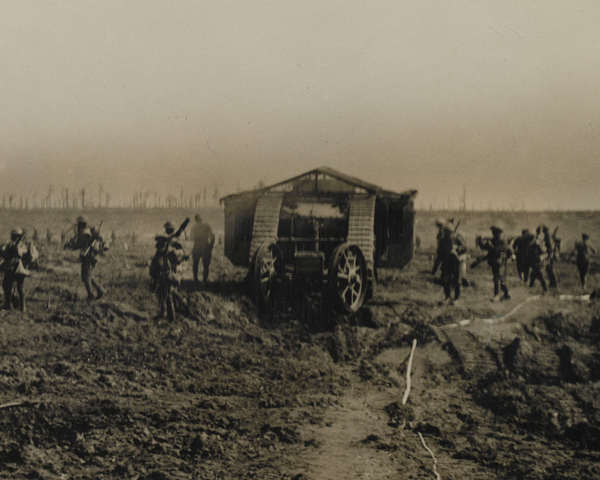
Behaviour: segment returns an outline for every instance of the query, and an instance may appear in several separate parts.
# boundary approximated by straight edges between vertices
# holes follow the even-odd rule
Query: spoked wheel
[[[276,288],[281,275],[284,270],[283,259],[280,248],[274,243],[264,244],[257,250],[253,267],[254,296],[257,307],[262,311],[267,311],[273,306]]]
[[[331,293],[334,302],[338,308],[347,313],[352,313],[357,312],[364,303],[368,287],[367,268],[365,259],[363,254],[358,246],[346,243],[337,247],[334,252],[329,272],[329,285]]]

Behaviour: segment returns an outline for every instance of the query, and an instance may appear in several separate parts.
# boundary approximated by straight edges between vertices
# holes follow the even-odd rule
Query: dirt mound
[[[559,358],[554,351],[548,349],[536,343],[531,343],[521,338],[517,337],[503,349],[503,363],[506,368],[513,376],[522,378],[529,384],[557,384],[559,381]]]
[[[548,340],[553,341],[559,341],[563,339],[570,338],[577,340],[585,340],[589,337],[592,325],[592,319],[589,312],[581,311],[575,312],[567,311],[552,313],[547,316],[543,316],[539,318],[539,323],[546,330]]]

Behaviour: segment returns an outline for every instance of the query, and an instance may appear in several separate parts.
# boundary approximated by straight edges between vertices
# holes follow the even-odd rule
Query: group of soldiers
[[[166,234],[155,237],[156,251],[150,266],[151,288],[158,298],[160,310],[159,317],[164,317],[165,311],[170,321],[175,321],[176,302],[182,304],[183,300],[177,289],[180,284],[184,261],[189,259],[184,250],[182,243],[177,240],[188,224],[188,218],[176,232],[172,221],[167,221],[164,226]],[[18,227],[11,231],[10,241],[0,248],[0,270],[4,272],[3,287],[5,298],[4,308],[10,310],[16,308],[26,312],[26,299],[23,281],[32,273],[26,268],[36,263],[38,255],[34,241],[24,242],[24,231]],[[78,250],[81,267],[81,278],[87,292],[88,300],[100,299],[106,294],[106,290],[93,275],[99,256],[103,256],[109,249],[109,243],[103,239],[101,232],[102,222],[99,227],[89,226],[86,218],[81,216],[76,219],[76,231],[74,236],[64,243],[64,249]],[[210,226],[202,222],[202,218],[198,213],[195,217],[196,222],[190,234],[194,244],[192,251],[194,288],[198,288],[200,284],[198,274],[200,259],[203,264],[203,284],[207,283],[215,238]]]
[[[545,293],[549,288],[558,289],[558,279],[555,268],[561,249],[561,239],[557,237],[558,226],[552,234],[547,226],[541,225],[533,232],[527,229],[522,230],[521,235],[515,239],[505,239],[502,226],[495,225],[490,227],[493,236],[486,238],[476,237],[476,246],[485,253],[471,264],[471,269],[486,261],[492,270],[494,289],[493,301],[507,300],[511,298],[506,282],[508,261],[515,260],[518,275],[523,284],[533,287],[538,279]],[[445,296],[445,303],[456,304],[460,296],[461,287],[470,284],[466,279],[468,253],[465,238],[458,230],[460,222],[455,224],[453,219],[439,219],[435,222],[438,229],[436,254],[432,271],[433,276],[441,266],[441,280]],[[576,257],[576,262],[580,277],[581,287],[585,289],[590,266],[590,255],[597,252],[589,241],[589,237],[585,232],[577,243],[571,257]]]

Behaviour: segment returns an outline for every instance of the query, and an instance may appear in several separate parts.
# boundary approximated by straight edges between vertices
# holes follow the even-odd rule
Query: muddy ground
[[[442,479],[587,479],[600,478],[600,306],[594,301],[565,298],[520,286],[511,265],[509,283],[513,299],[491,304],[491,275],[485,264],[469,273],[470,282],[458,306],[439,305],[443,292],[430,273],[431,251],[420,251],[405,270],[382,270],[375,297],[354,317],[323,317],[315,294],[301,318],[296,303],[276,315],[260,316],[246,293],[245,270],[233,267],[223,256],[222,246],[216,246],[209,283],[199,292],[192,291],[189,270],[182,288],[188,304],[173,324],[155,318],[157,305],[148,288],[148,268],[153,249],[152,243],[120,239],[97,267],[97,276],[110,291],[104,299],[88,302],[81,284],[76,252],[64,252],[58,243],[41,244],[41,267],[28,281],[29,313],[0,312],[0,478],[85,479],[400,479],[436,478],[436,470]],[[565,260],[559,266],[560,294],[581,295],[574,265]],[[414,338],[418,341],[412,365],[412,387],[406,404],[402,406],[409,352]]]

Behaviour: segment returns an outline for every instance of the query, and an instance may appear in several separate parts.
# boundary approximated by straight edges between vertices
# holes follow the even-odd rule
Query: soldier
[[[441,244],[442,240],[444,237],[444,225],[448,223],[441,219],[436,219],[435,224],[438,228],[438,232],[436,236],[437,246],[436,255],[433,266],[432,271],[432,275],[435,275],[442,261],[444,253]]]
[[[579,272],[582,289],[585,289],[586,282],[590,264],[590,254],[596,254],[596,248],[588,242],[589,236],[583,232],[582,237],[582,241],[575,243],[575,250],[571,253],[571,258],[576,254],[576,262]]]
[[[156,245],[156,252],[152,260],[150,268],[151,284],[151,289],[158,295],[160,309],[159,318],[165,317],[165,308],[168,317],[171,322],[175,322],[175,311],[174,298],[183,304],[183,300],[176,289],[180,282],[181,264],[188,258],[185,254],[182,244],[174,239],[181,233],[181,228],[178,233],[174,233],[174,226],[171,221],[167,221],[164,226],[166,235],[160,235],[155,237]]]
[[[560,239],[556,238],[557,227],[552,235],[550,235],[548,227],[544,225],[542,228],[544,237],[544,244],[546,248],[547,258],[546,270],[548,277],[548,284],[549,288],[558,288],[557,276],[556,274],[554,265],[558,258],[560,251]]]
[[[206,284],[209,273],[209,267],[211,262],[213,245],[214,245],[215,237],[210,226],[202,221],[200,213],[195,216],[196,224],[192,227],[191,236],[194,242],[192,253],[193,263],[193,275],[195,288],[198,288],[199,283],[198,278],[198,270],[200,258],[202,259],[203,267],[203,284]]]
[[[531,270],[529,286],[530,288],[534,286],[535,282],[538,278],[544,292],[548,291],[548,288],[542,272],[547,257],[546,248],[543,240],[541,237],[542,227],[538,227],[536,230],[536,236],[533,238],[528,247],[528,260]]]
[[[105,254],[109,247],[104,241],[100,234],[99,229],[91,228],[87,226],[87,220],[82,216],[77,217],[77,231],[76,235],[66,242],[63,249],[80,250],[81,273],[81,277],[88,295],[88,300],[99,299],[104,296],[105,290],[93,276],[93,270],[98,261],[96,256]],[[92,287],[96,288],[97,294],[95,298]]]
[[[516,259],[516,266],[518,275],[522,282],[528,282],[530,267],[528,260],[527,250],[529,245],[534,237],[528,229],[522,229],[522,235],[514,240],[513,247]]]
[[[454,232],[454,228],[452,224],[448,223],[442,226],[443,232],[443,236],[440,242],[440,246],[442,254],[441,273],[445,297],[445,302],[449,301],[454,306],[460,298],[462,274],[463,268],[461,268],[464,262],[466,254],[466,243],[462,235]],[[454,287],[454,301],[451,297],[451,292]]]
[[[16,283],[16,294],[17,305],[21,312],[26,312],[26,300],[24,290],[24,279],[31,274],[24,266],[22,258],[27,253],[28,249],[22,242],[24,235],[23,229],[16,228],[11,231],[10,238],[10,242],[2,247],[1,250],[3,260],[2,269],[4,272],[4,277],[2,285],[5,297],[5,303],[4,308],[7,310],[13,310],[13,288]]]
[[[511,298],[507,287],[504,282],[504,277],[501,270],[504,265],[506,274],[506,263],[512,255],[512,250],[510,246],[502,236],[503,229],[498,226],[491,226],[492,238],[483,239],[477,236],[477,245],[483,250],[487,250],[487,260],[488,264],[492,269],[494,285],[494,296],[493,301],[497,301],[501,300],[499,293],[500,289],[504,292],[502,299],[507,300]]]

